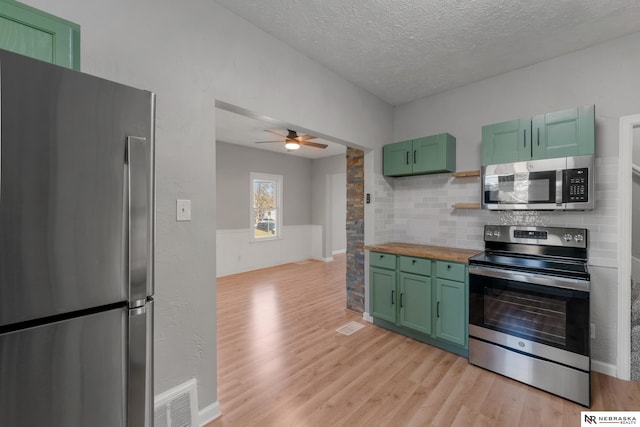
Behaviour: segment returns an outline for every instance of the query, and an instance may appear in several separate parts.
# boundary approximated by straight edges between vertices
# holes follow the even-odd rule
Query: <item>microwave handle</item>
[[[564,182],[563,174],[563,170],[556,170],[556,204],[562,204],[563,202],[563,180]]]

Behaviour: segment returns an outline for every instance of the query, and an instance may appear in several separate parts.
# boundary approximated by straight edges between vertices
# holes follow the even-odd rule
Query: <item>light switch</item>
[[[184,200],[178,199],[176,205],[176,221],[191,221],[191,200]]]

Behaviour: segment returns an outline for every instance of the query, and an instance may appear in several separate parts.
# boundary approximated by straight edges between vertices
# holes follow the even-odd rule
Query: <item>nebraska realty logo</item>
[[[608,426],[613,425],[623,425],[640,426],[639,422],[640,418],[640,412],[636,411],[581,411],[581,427],[584,427],[598,425],[604,425]]]

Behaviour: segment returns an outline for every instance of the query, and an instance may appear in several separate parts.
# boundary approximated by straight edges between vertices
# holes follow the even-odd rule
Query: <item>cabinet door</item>
[[[554,158],[571,156],[595,154],[595,139],[594,135],[595,125],[595,105],[591,105],[535,116],[532,120],[532,151],[534,159]]]
[[[413,151],[411,157],[413,160],[413,173],[418,174],[440,172],[455,172],[455,167],[456,153],[455,138],[449,134],[446,133],[420,138],[413,141]]]
[[[414,329],[427,334],[431,334],[431,277],[405,273],[400,273],[399,300],[398,298],[399,312],[399,324],[406,327]]]
[[[370,275],[369,279],[371,291],[371,316],[392,322],[396,322],[396,270],[391,270],[383,269],[375,267],[370,267]]]
[[[465,284],[462,282],[457,282],[438,278],[436,281],[436,337],[462,346],[466,345],[466,313]]]
[[[413,148],[413,141],[411,140],[385,145],[383,148],[383,174],[386,176],[398,176],[409,175],[412,173],[413,165]]]
[[[61,19],[15,1],[0,1],[0,48],[8,50],[48,62],[78,70],[80,69],[80,28],[77,24]]]
[[[528,117],[524,119],[515,120],[484,126],[482,129],[482,165],[505,163],[530,160],[531,156],[531,121]]]

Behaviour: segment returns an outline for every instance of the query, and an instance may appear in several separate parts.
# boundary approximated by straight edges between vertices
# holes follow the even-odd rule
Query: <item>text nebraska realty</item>
[[[584,421],[589,424],[596,424],[600,423],[605,424],[610,424],[633,425],[637,425],[637,420],[635,416],[601,416],[589,415],[585,414],[585,418]]]

